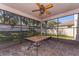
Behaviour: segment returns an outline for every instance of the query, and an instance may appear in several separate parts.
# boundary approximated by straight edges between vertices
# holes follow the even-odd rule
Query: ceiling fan
[[[46,6],[42,5],[44,4],[36,3],[36,5],[37,5],[39,9],[33,10],[32,11],[32,12],[36,12],[39,11],[40,12],[39,16],[43,15],[45,12],[47,15],[51,14],[51,12],[47,10],[53,7],[53,4],[49,4]]]

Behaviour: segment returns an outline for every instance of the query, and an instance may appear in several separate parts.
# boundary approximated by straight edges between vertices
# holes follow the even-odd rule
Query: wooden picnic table
[[[40,42],[45,40],[49,38],[49,36],[33,36],[31,37],[27,37],[26,39],[32,42],[28,49],[35,46],[36,47],[40,46]]]
[[[33,37],[28,37],[27,39],[34,42],[39,42],[44,40],[48,38],[48,36],[31,36]]]

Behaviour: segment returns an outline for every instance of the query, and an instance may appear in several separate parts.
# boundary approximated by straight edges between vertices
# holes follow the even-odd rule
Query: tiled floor
[[[38,56],[74,56],[78,55],[79,57],[79,45],[75,45],[63,43],[58,41],[48,40],[45,41],[43,41],[40,47],[39,46],[37,51],[36,48],[37,47],[30,48],[28,51],[27,49],[30,43],[29,41],[28,41],[24,43],[13,46],[3,49],[0,50],[0,55],[3,56],[36,56],[38,52]]]

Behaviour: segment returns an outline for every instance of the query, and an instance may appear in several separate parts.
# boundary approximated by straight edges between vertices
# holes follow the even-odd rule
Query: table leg
[[[29,47],[26,49],[28,50],[34,46],[32,42]]]
[[[38,47],[39,47],[37,42],[36,45],[36,54],[38,57]]]
[[[38,42],[32,42],[30,46],[29,46],[27,50],[28,50],[33,47],[36,47],[36,54],[38,57],[38,48],[41,44]]]

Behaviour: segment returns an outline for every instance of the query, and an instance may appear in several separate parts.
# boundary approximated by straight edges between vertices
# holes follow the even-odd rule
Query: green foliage
[[[46,34],[49,36],[53,38],[58,38],[71,40],[74,38],[71,36],[64,35],[60,35],[50,34]]]

